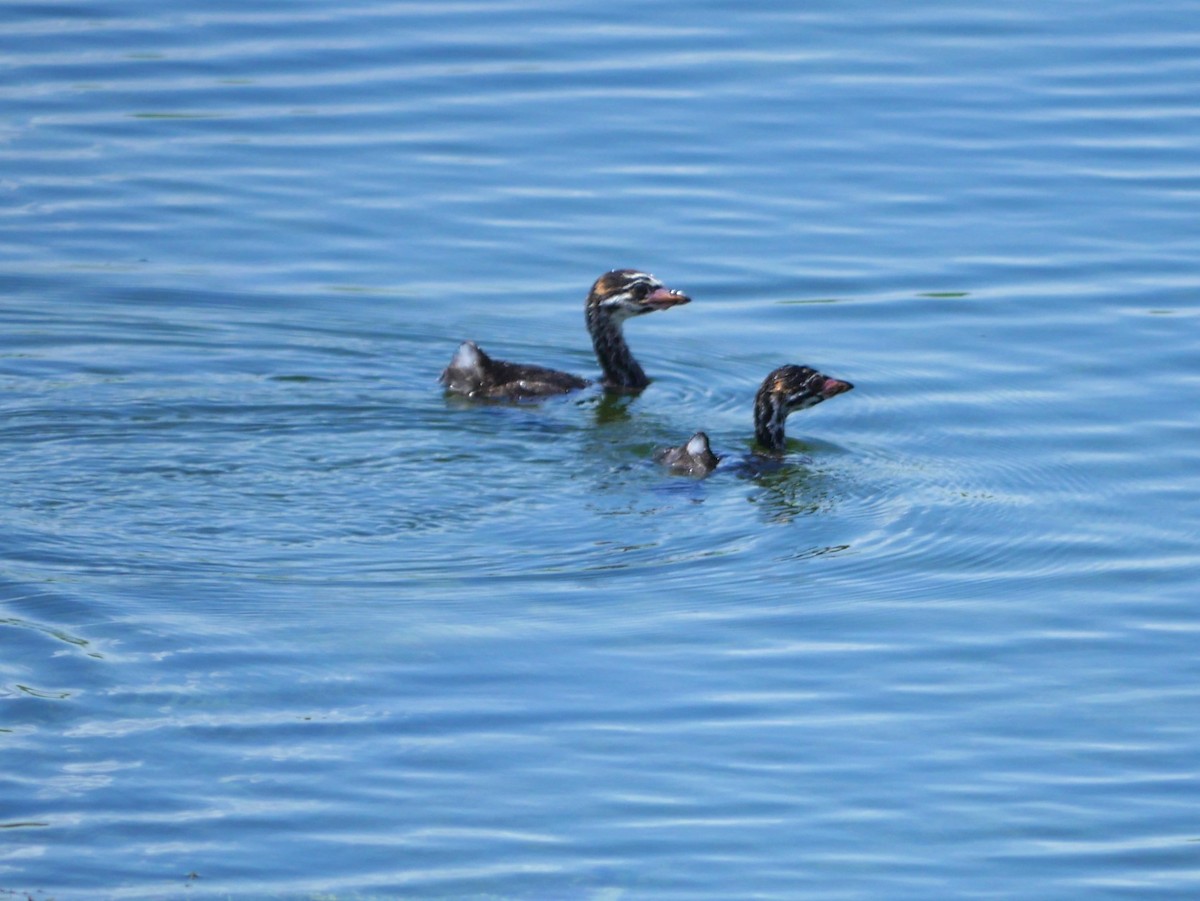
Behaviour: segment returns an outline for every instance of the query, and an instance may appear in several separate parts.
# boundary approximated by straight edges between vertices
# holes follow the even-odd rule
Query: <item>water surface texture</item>
[[[54,898],[926,899],[1200,897],[1200,328],[1200,5],[1194,2],[659,3],[490,0],[486,2],[9,2],[0,62],[0,894]],[[446,397],[435,380],[463,338],[496,355],[597,375],[581,312],[591,280],[617,266],[648,269],[695,302],[629,323],[628,338],[654,383],[638,397],[607,397],[595,389],[537,404],[484,404]],[[704,480],[669,475],[650,462],[653,450],[704,429],[733,464],[751,451],[753,394],[766,372],[787,361],[816,366],[857,389],[789,420],[790,451],[781,466],[725,466]]]

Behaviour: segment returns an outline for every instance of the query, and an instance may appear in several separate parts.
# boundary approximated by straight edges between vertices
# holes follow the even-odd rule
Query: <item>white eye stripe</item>
[[[613,296],[631,298],[641,289],[647,295],[665,286],[654,280],[647,279],[628,282],[621,291]]]
[[[630,300],[631,299],[631,295],[627,293],[621,293],[619,294],[611,295],[600,301],[600,305],[605,306],[618,306]]]

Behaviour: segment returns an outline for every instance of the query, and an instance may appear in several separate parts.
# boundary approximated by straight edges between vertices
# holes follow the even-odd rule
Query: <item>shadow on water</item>
[[[601,426],[616,423],[629,421],[631,408],[641,392],[621,392],[605,391],[596,396],[588,398],[585,403],[593,408],[593,413],[596,424]]]
[[[729,467],[739,478],[752,483],[758,489],[749,495],[748,501],[760,509],[768,522],[786,523],[802,517],[830,511],[836,505],[836,496],[827,474],[814,467],[814,461],[806,455],[794,454],[784,459],[752,452]]]

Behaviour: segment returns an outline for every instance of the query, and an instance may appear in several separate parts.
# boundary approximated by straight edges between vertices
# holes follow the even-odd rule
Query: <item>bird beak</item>
[[[821,397],[827,399],[853,389],[853,384],[845,381],[831,378],[827,378],[820,390]]]
[[[682,305],[690,302],[692,298],[680,292],[664,288],[657,289],[645,298],[642,305],[652,310],[659,310],[668,308],[673,306]]]

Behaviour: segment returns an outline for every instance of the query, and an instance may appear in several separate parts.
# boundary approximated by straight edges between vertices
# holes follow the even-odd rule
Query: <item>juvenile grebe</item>
[[[623,336],[622,324],[626,319],[690,302],[688,295],[667,288],[653,276],[639,271],[626,269],[606,272],[593,285],[585,304],[586,322],[603,375],[601,383],[607,389],[633,391],[647,387],[649,380],[633,356]],[[462,343],[438,380],[451,392],[472,397],[515,399],[561,394],[584,387],[591,382],[572,374],[538,366],[518,364],[492,359],[470,340]]]
[[[759,445],[772,453],[781,453],[785,448],[784,422],[791,412],[811,407],[839,394],[852,390],[854,386],[849,382],[831,378],[809,367],[794,365],[785,365],[771,372],[762,383],[756,395],[754,407],[755,436]],[[677,471],[697,475],[705,475],[713,470],[721,459],[712,453],[707,435],[698,431],[685,445],[663,449],[655,453],[655,459]]]
[[[771,452],[782,452],[785,448],[784,422],[790,413],[817,405],[825,400],[853,389],[853,383],[831,378],[807,366],[785,365],[773,371],[767,376],[756,395],[754,411],[755,432],[758,443]]]
[[[655,460],[670,468],[674,472],[693,475],[705,475],[715,469],[719,462],[719,457],[712,452],[707,434],[701,431],[696,433],[684,446],[664,448],[655,452]]]

